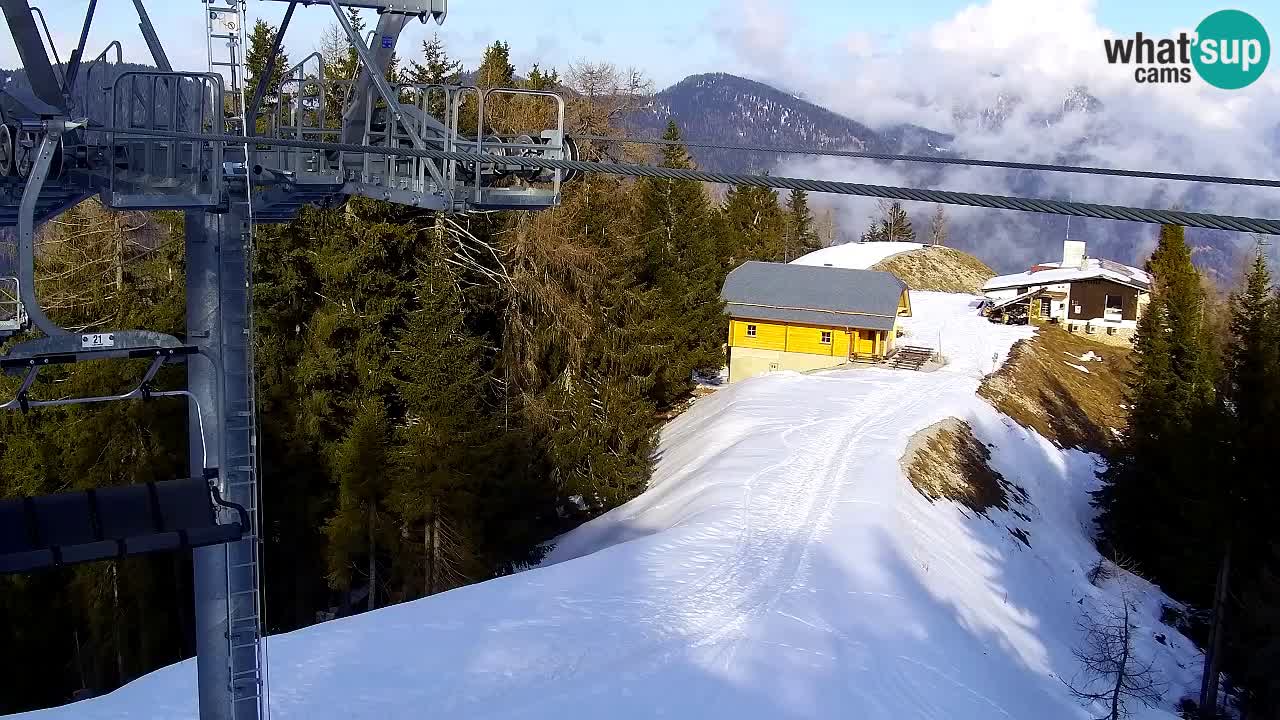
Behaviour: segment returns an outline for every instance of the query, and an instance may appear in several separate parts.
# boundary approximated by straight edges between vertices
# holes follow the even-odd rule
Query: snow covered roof
[[[907,286],[893,274],[886,272],[752,261],[744,264],[728,274],[720,297],[727,303],[726,311],[730,316],[784,322],[889,330],[894,327],[900,299]]]
[[[825,266],[849,269],[866,269],[891,256],[924,248],[923,244],[910,242],[852,242],[826,247],[807,254],[793,261],[792,265]]]
[[[1075,282],[1094,279],[1105,279],[1146,291],[1150,291],[1151,281],[1150,275],[1141,269],[1107,260],[1095,258],[1087,258],[1083,264],[1077,267],[1062,267],[1060,263],[1040,263],[1033,271],[993,277],[984,284],[983,290],[987,291]]]

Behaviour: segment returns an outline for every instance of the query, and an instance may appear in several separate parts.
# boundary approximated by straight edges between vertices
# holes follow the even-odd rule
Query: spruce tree
[[[430,40],[424,40],[422,44],[422,63],[412,60],[405,74],[411,83],[423,85],[456,85],[460,83],[462,63],[450,57],[444,42],[438,33],[434,33]],[[432,91],[428,99],[428,109],[433,118],[443,119],[445,115],[445,100],[442,92]]]
[[[1209,705],[1216,697],[1216,670],[1224,666],[1248,677],[1255,693],[1275,710],[1280,710],[1272,685],[1256,672],[1259,658],[1275,652],[1275,634],[1259,636],[1259,620],[1276,614],[1273,559],[1269,545],[1280,537],[1273,529],[1275,513],[1280,504],[1272,466],[1280,422],[1276,421],[1280,403],[1280,333],[1277,326],[1277,301],[1264,255],[1256,253],[1243,288],[1230,299],[1230,337],[1226,347],[1225,403],[1221,429],[1205,424],[1204,433],[1220,432],[1227,440],[1229,461],[1221,474],[1216,502],[1217,528],[1221,528],[1222,566],[1213,611],[1215,637],[1227,640],[1226,657],[1222,657],[1220,640],[1209,647],[1202,704]],[[1244,595],[1252,595],[1241,603],[1229,601]]]
[[[1213,540],[1212,496],[1218,491],[1205,481],[1219,472],[1213,463],[1221,461],[1220,434],[1202,432],[1217,416],[1213,386],[1212,362],[1204,347],[1203,293],[1181,227],[1165,226],[1147,268],[1155,278],[1150,300],[1138,322],[1132,357],[1134,366],[1128,382],[1128,421],[1118,449],[1103,475],[1104,485],[1095,495],[1101,539],[1106,550],[1133,558],[1147,574],[1184,597],[1207,600],[1213,585],[1221,545]]]
[[[908,215],[900,202],[896,201],[890,202],[880,201],[879,207],[881,215],[862,236],[861,242],[915,242],[915,233]]]
[[[538,64],[534,63],[522,84],[525,89],[534,90],[554,90],[560,86],[560,79],[558,73],[554,67],[546,71],[542,70]]]
[[[484,378],[482,344],[465,326],[462,298],[455,278],[441,258],[429,256],[420,261],[417,282],[417,302],[404,329],[396,337],[398,392],[405,410],[394,462],[395,478],[391,494],[400,525],[421,539],[416,550],[401,554],[419,560],[411,565],[422,569],[422,594],[430,595],[484,575],[473,538],[474,499],[485,474],[484,446],[491,441],[491,428],[481,420]],[[408,577],[418,577],[417,571],[409,571]]]
[[[700,369],[718,369],[724,361],[722,349],[726,328],[719,292],[727,271],[720,225],[702,186],[697,181],[644,178],[637,185],[636,227],[644,242],[636,279],[646,290],[652,313],[650,324],[651,341],[669,347],[670,359],[658,372],[651,396],[660,407],[666,407],[691,387],[691,372]],[[693,166],[685,148],[677,143],[681,137],[678,126],[671,120],[663,138],[674,143],[663,147],[663,167],[687,168]]]
[[[1238,515],[1234,524],[1248,536],[1259,536],[1267,530],[1277,498],[1272,468],[1280,411],[1280,336],[1276,332],[1276,300],[1265,258],[1257,253],[1242,291],[1232,297],[1230,308],[1230,341],[1227,347],[1227,405],[1231,408],[1232,426],[1230,434],[1234,464],[1231,514],[1248,513],[1248,522],[1242,525]]]
[[[260,19],[255,22],[249,41],[249,50],[246,56],[246,87],[256,90],[261,75],[265,72],[274,38],[277,33],[277,28]],[[269,113],[273,104],[278,100],[289,64],[288,54],[281,48],[276,57],[272,73],[264,89],[260,105],[263,113]],[[249,105],[254,100],[250,96]]]
[[[807,193],[802,190],[792,190],[787,197],[785,227],[784,262],[788,262],[808,253],[821,248],[821,243],[814,229],[814,219],[809,207]]]
[[[324,531],[330,542],[328,555],[329,579],[332,588],[350,593],[356,575],[363,575],[368,587],[367,609],[376,609],[379,589],[378,564],[380,539],[395,536],[390,532],[393,528],[384,510],[388,487],[389,450],[390,430],[386,410],[380,398],[374,396],[360,403],[350,430],[336,449],[333,460],[333,476],[338,485],[337,493],[338,501],[334,513],[325,524]],[[357,568],[357,558],[364,558],[363,568]]]
[[[411,81],[418,84],[451,85],[459,83],[462,67],[461,62],[451,58],[443,41],[437,31],[430,40],[424,40],[422,44],[422,54],[423,62],[412,61],[407,72]]]
[[[787,220],[779,203],[778,193],[774,189],[748,185],[741,185],[733,188],[728,193],[722,212],[724,219],[724,229],[735,250],[732,260],[736,262],[751,260],[771,262],[782,262],[786,253]]]
[[[475,84],[481,89],[514,87],[515,81],[515,68],[510,61],[510,46],[502,41],[495,41],[486,48],[482,61],[476,73]]]

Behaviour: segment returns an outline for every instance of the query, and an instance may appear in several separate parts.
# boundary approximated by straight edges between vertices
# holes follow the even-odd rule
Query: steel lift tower
[[[87,60],[85,45],[99,2],[89,0],[76,46],[62,63],[42,14],[23,0],[0,0],[0,6],[21,60],[26,82],[0,87],[0,226],[13,227],[18,246],[18,275],[0,279],[0,338],[15,336],[0,364],[23,377],[19,393],[0,407],[25,412],[41,406],[181,396],[189,403],[190,478],[169,483],[0,502],[0,520],[26,529],[0,542],[0,573],[164,550],[193,550],[199,703],[201,720],[256,720],[264,715],[267,685],[263,648],[260,498],[253,345],[253,228],[258,223],[289,222],[304,205],[335,206],[356,195],[442,212],[546,208],[558,204],[565,172],[502,164],[501,157],[573,160],[577,153],[564,131],[564,102],[556,93],[441,85],[391,84],[385,72],[402,30],[413,20],[444,22],[447,0],[263,0],[289,3],[274,46],[277,51],[298,6],[326,6],[360,58],[355,77],[337,77],[317,53],[286,69],[284,85],[276,97],[265,97],[277,52],[255,88],[246,87],[247,0],[182,0],[203,14],[208,36],[208,67],[202,72],[174,70],[141,0],[132,0],[155,70],[125,70],[119,41]],[[40,224],[95,194],[110,208],[185,211],[187,327],[182,339],[142,328],[73,334],[45,315],[35,291],[35,234]],[[116,358],[151,358],[142,384],[128,394],[42,401],[31,394],[41,366]],[[260,145],[255,137],[486,155],[486,163]],[[493,106],[522,107],[549,127],[493,128],[490,115]],[[158,392],[150,385],[162,364],[186,362],[187,390]],[[378,13],[377,27],[365,39],[349,24],[346,8],[364,8]],[[158,136],[156,131],[243,138],[243,142]]]

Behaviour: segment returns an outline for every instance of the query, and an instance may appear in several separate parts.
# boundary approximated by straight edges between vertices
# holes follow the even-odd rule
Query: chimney
[[[1086,241],[1078,241],[1066,240],[1063,244],[1062,268],[1083,266],[1086,256],[1085,252],[1086,248]]]

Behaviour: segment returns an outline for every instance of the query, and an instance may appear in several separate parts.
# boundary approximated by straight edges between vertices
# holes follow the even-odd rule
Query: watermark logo
[[[1174,38],[1151,38],[1138,31],[1133,38],[1104,39],[1104,50],[1109,64],[1135,65],[1134,80],[1140,83],[1191,83],[1194,73],[1213,87],[1230,90],[1244,88],[1256,81],[1267,67],[1270,56],[1270,40],[1263,25],[1250,14],[1237,10],[1222,10],[1209,15],[1197,27],[1194,36],[1183,32]]]

